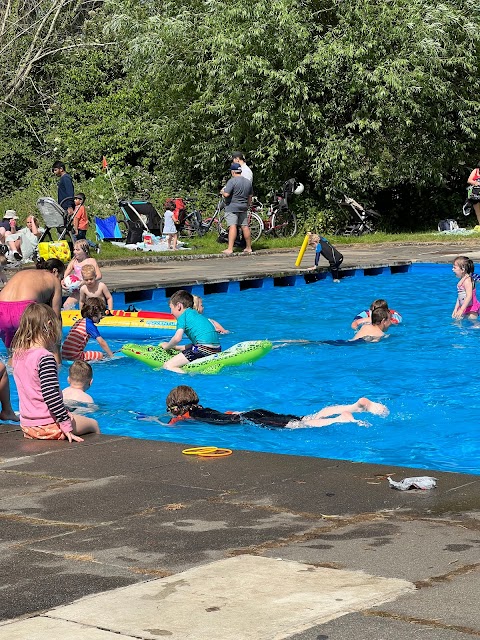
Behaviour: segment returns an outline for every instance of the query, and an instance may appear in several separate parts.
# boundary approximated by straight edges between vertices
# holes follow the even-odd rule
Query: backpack
[[[168,207],[173,205],[173,221],[176,226],[181,226],[184,224],[186,216],[186,206],[184,200],[181,198],[176,198],[171,200],[167,201],[166,206]]]
[[[459,227],[457,221],[452,219],[447,219],[439,221],[438,226],[438,230],[439,232],[450,231],[454,231],[459,229]]]

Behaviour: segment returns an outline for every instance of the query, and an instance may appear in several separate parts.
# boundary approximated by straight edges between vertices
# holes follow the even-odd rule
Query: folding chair
[[[94,217],[96,238],[100,241],[105,241],[109,242],[122,239],[123,238],[118,221],[115,215],[105,218]]]
[[[150,202],[142,200],[119,200],[119,206],[124,216],[128,228],[126,242],[128,244],[134,244],[142,241],[142,236],[144,231],[158,236],[162,235],[162,230],[163,222],[161,217]]]
[[[37,200],[36,205],[44,222],[45,229],[39,239],[39,243],[45,241],[48,237],[49,241],[53,241],[52,230],[56,229],[59,241],[66,239],[72,251],[75,239],[73,231],[73,221],[71,216],[51,197],[42,197]]]

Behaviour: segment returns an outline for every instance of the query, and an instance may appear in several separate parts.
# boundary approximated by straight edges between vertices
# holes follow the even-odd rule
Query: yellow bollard
[[[300,267],[301,262],[308,246],[309,241],[311,233],[307,233],[301,247],[299,252],[295,263],[295,267]]]

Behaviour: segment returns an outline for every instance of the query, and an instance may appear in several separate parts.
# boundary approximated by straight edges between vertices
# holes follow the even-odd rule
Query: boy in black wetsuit
[[[171,390],[166,399],[167,409],[174,416],[168,424],[173,424],[181,420],[191,419],[212,424],[227,425],[225,424],[251,423],[263,428],[287,428],[310,427],[321,427],[336,423],[349,422],[363,423],[352,416],[354,412],[368,412],[382,416],[388,415],[389,411],[383,404],[373,402],[366,398],[361,398],[351,405],[339,405],[327,407],[315,414],[302,417],[286,414],[279,414],[261,409],[257,409],[245,412],[229,412],[223,413],[213,409],[205,408],[200,405],[198,396],[194,389],[188,386],[180,385]]]

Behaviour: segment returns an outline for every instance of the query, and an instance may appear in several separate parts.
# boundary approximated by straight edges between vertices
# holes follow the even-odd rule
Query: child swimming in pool
[[[12,344],[14,377],[18,392],[20,408],[20,423],[25,438],[30,439],[67,440],[71,442],[83,442],[81,435],[88,433],[99,433],[98,421],[82,416],[73,417],[66,409],[60,389],[58,377],[58,367],[53,352],[61,341],[62,331],[60,321],[49,305],[41,303],[29,305],[24,311],[17,331]]]
[[[459,280],[457,287],[457,300],[452,314],[452,318],[457,319],[461,319],[466,316],[469,320],[477,320],[480,306],[476,296],[476,282],[473,277],[474,271],[474,264],[472,260],[464,256],[458,256],[453,263],[452,271]]]
[[[198,313],[203,314],[204,310],[203,301],[201,297],[193,295],[194,303],[193,307]],[[221,334],[227,334],[231,332],[227,331],[224,327],[214,320],[210,318],[208,319],[212,324],[217,332]]]
[[[392,323],[389,308],[378,307],[371,312],[371,323],[363,324],[357,333],[350,341],[350,342],[362,339],[369,342],[377,342],[383,338],[387,338],[386,332]]]
[[[361,326],[366,323],[371,323],[371,314],[374,309],[379,308],[384,308],[389,311],[392,324],[400,324],[402,321],[402,317],[399,313],[394,310],[389,308],[387,301],[383,299],[377,299],[372,302],[368,310],[365,310],[356,315],[351,325],[351,329],[357,330]]]
[[[312,415],[300,417],[287,414],[279,414],[263,409],[257,409],[245,412],[229,412],[223,413],[213,409],[203,407],[195,390],[189,386],[181,385],[171,390],[166,399],[167,410],[174,416],[168,424],[174,424],[182,420],[190,419],[215,424],[228,424],[251,423],[264,428],[285,428],[322,427],[337,423],[353,422],[362,425],[366,424],[354,418],[353,413],[367,412],[384,417],[388,415],[389,411],[386,406],[372,401],[366,398],[361,398],[351,405],[340,405],[327,407]],[[161,422],[158,418],[144,416],[143,419]]]

